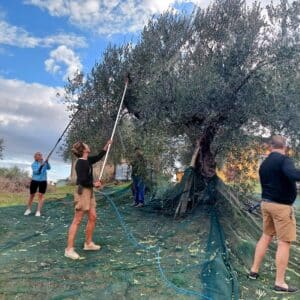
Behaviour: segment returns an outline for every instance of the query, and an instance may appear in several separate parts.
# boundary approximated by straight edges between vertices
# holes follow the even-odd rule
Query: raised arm
[[[97,162],[102,159],[102,158],[106,153],[108,149],[109,145],[113,144],[112,143],[112,140],[108,140],[106,144],[103,148],[99,153],[98,155],[94,156],[89,156],[88,159],[89,163],[93,164]]]
[[[106,151],[102,150],[98,153],[98,154],[94,156],[90,156],[88,157],[88,161],[92,164],[93,164],[101,160],[102,158],[106,153]]]

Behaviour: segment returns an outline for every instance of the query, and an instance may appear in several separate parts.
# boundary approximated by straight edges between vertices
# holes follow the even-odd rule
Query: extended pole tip
[[[127,72],[125,79],[125,83],[129,84],[133,82],[132,81],[131,76],[129,72]]]
[[[78,104],[77,105],[76,107],[77,111],[82,110],[82,105]]]

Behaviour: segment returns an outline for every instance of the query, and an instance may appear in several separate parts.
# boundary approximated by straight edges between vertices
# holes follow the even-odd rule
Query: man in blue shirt
[[[297,196],[296,181],[300,181],[300,169],[296,169],[293,162],[289,157],[285,155],[286,149],[286,139],[280,135],[272,136],[272,150],[268,157],[264,160],[259,169],[259,173],[262,190],[262,202],[261,207],[263,219],[263,233],[256,247],[253,265],[248,276],[251,279],[257,279],[259,275],[258,271],[269,245],[274,237],[277,237],[276,271],[275,285],[273,290],[278,293],[293,293],[299,290],[288,285],[285,280],[285,273],[288,265],[291,242],[296,241],[296,222],[293,208],[293,204]]]
[[[47,170],[50,170],[50,165],[47,160],[43,161],[42,153],[38,152],[34,154],[34,161],[31,166],[32,168],[32,178],[30,186],[30,196],[28,201],[28,205],[27,209],[24,214],[26,216],[30,214],[31,214],[31,209],[34,198],[37,191],[37,189],[39,194],[38,197],[38,206],[35,215],[37,217],[41,216],[41,211],[44,201],[44,195],[46,191],[47,187]]]

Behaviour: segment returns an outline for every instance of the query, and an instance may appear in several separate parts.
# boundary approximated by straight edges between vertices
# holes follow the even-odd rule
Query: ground
[[[105,189],[106,194],[112,193],[109,198],[98,195],[98,221],[93,239],[102,245],[100,252],[86,252],[82,250],[84,239],[84,228],[86,221],[81,226],[76,241],[76,248],[84,259],[77,261],[66,259],[63,254],[66,243],[67,231],[73,216],[73,201],[71,193],[60,200],[47,201],[41,219],[32,215],[27,217],[23,216],[25,205],[8,206],[0,208],[0,299],[153,299],[214,299],[206,293],[206,289],[201,280],[203,276],[203,263],[214,259],[207,256],[210,229],[210,216],[207,210],[200,210],[184,219],[176,221],[169,217],[154,213],[146,209],[137,209],[130,206],[132,199],[129,191],[119,194],[120,187]],[[223,226],[231,265],[236,272],[239,285],[240,299],[284,299],[271,292],[274,268],[271,257],[267,258],[260,281],[251,282],[246,277],[247,261],[241,260],[236,250],[235,240],[225,234],[231,230],[224,217],[219,220]],[[287,274],[295,284],[300,277],[290,270]],[[214,292],[217,300],[227,299],[220,290]],[[240,249],[248,248],[252,251],[254,246],[245,242]],[[292,253],[299,258],[298,248]],[[242,229],[237,228],[236,232],[241,236]],[[297,295],[286,299],[300,299]],[[222,274],[217,275],[222,283]],[[248,239],[245,234],[241,239]]]

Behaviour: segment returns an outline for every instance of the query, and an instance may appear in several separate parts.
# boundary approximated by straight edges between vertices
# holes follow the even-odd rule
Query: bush
[[[16,166],[15,166],[11,168],[0,168],[0,176],[9,179],[28,179],[29,177],[29,175],[27,171],[24,171],[22,170]]]
[[[10,179],[3,177],[0,176],[0,192],[11,192],[13,193],[24,192],[29,189],[30,180],[29,178],[25,179],[15,179],[17,180]]]
[[[23,192],[29,189],[30,179],[28,172],[22,170],[15,166],[16,167],[10,168],[0,168],[0,191],[3,192]]]

